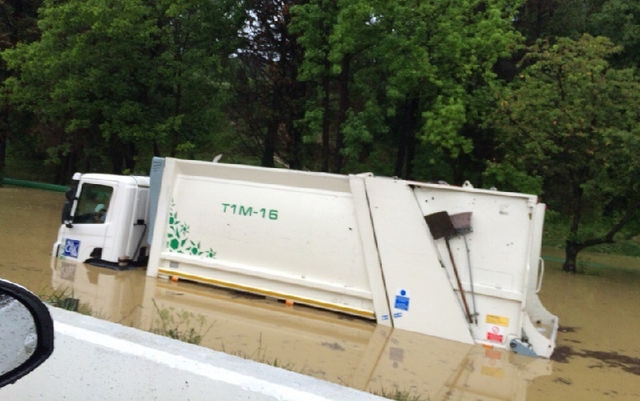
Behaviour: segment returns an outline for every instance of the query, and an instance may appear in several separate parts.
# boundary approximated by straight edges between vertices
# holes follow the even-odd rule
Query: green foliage
[[[639,151],[640,84],[632,69],[614,69],[606,60],[621,50],[607,38],[584,35],[579,41],[560,37],[555,44],[542,42],[530,48],[525,60],[528,65],[509,89],[502,96],[495,117],[495,126],[501,131],[498,139],[505,163],[531,176],[543,178],[543,190],[551,208],[570,218],[570,228],[566,238],[577,243],[595,245],[608,241],[606,235],[615,235],[621,228],[610,224],[614,231],[587,231],[582,223],[591,219],[613,222],[622,221],[622,216],[630,216],[640,196],[640,187],[636,178],[640,168],[636,155]],[[590,223],[587,227],[602,229],[601,225]]]
[[[154,325],[150,328],[150,332],[189,343],[199,345],[203,339],[213,326],[212,324],[204,330],[206,319],[203,315],[195,315],[194,313],[187,311],[176,312],[175,308],[171,307],[167,308],[160,308],[153,298],[153,304],[158,316],[154,321]],[[194,322],[198,327],[191,327]]]
[[[518,29],[526,38],[528,45],[534,44],[538,40],[550,39],[556,37],[565,37],[576,39],[580,37],[586,31],[587,21],[590,15],[595,9],[599,7],[602,0],[525,0],[519,9],[518,17],[515,24]]]
[[[450,4],[439,5],[428,18],[435,21],[438,28],[431,36],[425,47],[430,50],[429,58],[430,66],[427,70],[426,79],[433,94],[423,114],[425,121],[423,128],[423,139],[432,145],[444,147],[455,158],[459,152],[470,153],[472,146],[469,138],[461,135],[462,128],[467,124],[480,120],[491,105],[489,88],[499,84],[492,69],[498,58],[508,56],[510,52],[517,48],[520,38],[508,21],[512,18],[514,11],[507,2],[500,1],[480,3],[472,0]]]
[[[221,107],[216,94],[220,87],[219,71],[233,41],[225,41],[222,46],[218,40],[229,35],[219,29],[227,26],[224,2],[200,2],[193,0],[167,1],[144,3],[133,0],[119,0],[112,2],[70,0],[65,2],[46,0],[41,10],[39,23],[42,34],[40,41],[20,45],[1,54],[8,65],[20,75],[5,81],[5,90],[12,104],[35,115],[48,129],[40,134],[46,139],[44,145],[54,162],[60,162],[58,158],[82,151],[107,156],[116,168],[121,157],[131,163],[135,155],[135,147],[163,149],[172,154],[190,144],[194,146],[208,146],[209,129],[217,125],[214,117],[221,117],[214,109]],[[106,153],[104,149],[105,139],[111,146]]]
[[[422,396],[413,394],[412,390],[402,390],[395,388],[391,391],[387,390],[383,388],[379,393],[374,393],[388,399],[399,401],[420,401],[427,400],[430,398],[423,398]]]
[[[533,176],[517,168],[513,165],[507,162],[503,163],[489,162],[486,169],[483,173],[485,186],[494,187],[502,191],[518,192],[542,195],[542,190],[543,178],[539,176]]]
[[[591,33],[597,35],[605,36],[609,38],[615,43],[623,47],[621,52],[614,57],[615,63],[620,66],[637,68],[640,64],[640,3],[635,1],[619,0],[607,0],[598,11],[589,16],[588,23],[588,28]]]
[[[320,92],[308,106],[307,119],[310,134],[329,130],[335,137],[336,151],[347,158],[361,158],[371,151],[371,143],[388,147],[385,152],[404,154],[414,152],[417,137],[431,146],[443,149],[454,159],[473,150],[473,140],[462,133],[464,128],[481,121],[491,106],[489,88],[499,84],[492,69],[498,58],[506,56],[517,47],[520,38],[511,25],[515,10],[509,2],[501,1],[388,2],[384,1],[348,1],[330,2],[315,0],[292,7],[293,19],[291,29],[300,35],[298,39],[305,51],[300,78],[322,85],[316,86]],[[320,116],[337,115],[328,128]],[[332,87],[341,88],[328,98],[321,93]]]
[[[375,103],[369,102],[360,113],[355,114],[352,110],[349,110],[346,120],[342,128],[344,139],[344,147],[342,150],[343,155],[356,158],[366,149],[369,149],[373,143],[375,137],[379,137],[388,133],[388,128],[385,123],[383,113]]]
[[[621,50],[605,38],[595,38],[585,35],[579,42],[561,38],[556,45],[542,43],[531,48],[527,58],[533,63],[524,70],[519,79],[503,96],[496,114],[496,125],[501,131],[500,146],[511,164],[536,176],[545,177],[545,190],[561,191],[568,194],[579,189],[603,200],[615,193],[626,193],[637,188],[633,175],[638,166],[633,157],[638,148],[637,133],[638,107],[640,103],[640,84],[631,70],[617,70],[608,65],[606,57]],[[566,206],[573,206],[572,202],[562,201]]]
[[[73,290],[68,288],[57,290],[49,294],[39,296],[45,302],[53,306],[67,310],[80,313],[85,315],[94,316],[94,312],[92,308],[88,303],[82,302],[77,298],[74,297]]]

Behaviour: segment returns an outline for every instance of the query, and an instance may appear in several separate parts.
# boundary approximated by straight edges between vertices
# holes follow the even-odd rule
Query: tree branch
[[[582,249],[592,246],[608,243],[614,243],[614,236],[630,221],[634,214],[637,209],[640,208],[640,200],[639,200],[628,207],[625,213],[603,237],[589,239],[581,242],[578,244],[581,250]]]

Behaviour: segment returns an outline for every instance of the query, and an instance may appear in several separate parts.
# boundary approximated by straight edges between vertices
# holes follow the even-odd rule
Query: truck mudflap
[[[167,157],[162,173],[147,275],[181,278],[292,301],[372,319],[379,324],[469,344],[478,343],[509,349],[513,339],[542,357],[553,352],[558,320],[543,308],[535,292],[538,285],[538,272],[530,267],[539,260],[544,205],[539,205],[535,196],[375,177],[370,174],[346,176],[173,159]],[[467,217],[465,233],[443,240],[432,236],[424,216],[443,212],[450,216],[462,214]]]

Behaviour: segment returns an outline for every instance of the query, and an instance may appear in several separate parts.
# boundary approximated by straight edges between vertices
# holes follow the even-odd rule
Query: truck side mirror
[[[61,223],[64,224],[69,228],[73,227],[71,223],[74,216],[71,216],[71,212],[74,200],[76,200],[75,195],[77,188],[75,187],[70,187],[65,193],[65,198],[66,198],[65,202],[63,206],[61,218]]]
[[[0,279],[0,387],[13,383],[43,363],[53,353],[54,341],[53,321],[46,306],[37,296],[25,288],[5,280]]]

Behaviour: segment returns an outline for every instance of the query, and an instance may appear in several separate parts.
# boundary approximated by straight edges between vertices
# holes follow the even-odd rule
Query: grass
[[[59,308],[80,313],[84,315],[95,316],[93,309],[88,303],[81,302],[79,298],[75,298],[72,290],[66,288],[61,290],[57,290],[50,294],[46,295],[41,295],[40,298],[46,303]]]
[[[244,359],[252,360],[261,363],[291,371],[302,373],[293,368],[292,364],[283,364],[279,361],[277,357],[272,360],[267,358],[267,348],[263,344],[262,333],[260,333],[259,342],[258,348],[249,354],[245,353],[241,351],[227,352],[223,344],[222,349],[222,353],[223,352],[240,357]]]
[[[391,391],[389,391],[383,388],[380,392],[374,392],[374,394],[382,397],[398,401],[426,401],[430,398],[423,398],[419,395],[412,394],[412,391],[408,391],[402,390],[395,388]]]
[[[152,299],[153,304],[157,312],[157,316],[150,330],[153,333],[192,344],[200,345],[204,336],[208,333],[213,326],[212,323],[205,331],[206,318],[201,315],[196,315],[191,312],[183,310],[178,313],[173,307],[165,308],[160,308],[154,299]],[[191,325],[194,320],[198,326],[195,328]]]
[[[186,311],[176,312],[174,308],[160,308],[154,300],[152,300],[158,316],[155,320],[153,325],[149,331],[156,334],[193,344],[199,345],[204,337],[214,325],[211,325],[203,332],[206,321],[205,317],[201,315],[196,316],[194,313]],[[94,317],[101,318],[88,303],[82,302],[79,298],[75,298],[72,290],[66,288],[61,290],[57,290],[50,294],[40,295],[40,299],[52,306]],[[190,325],[194,320],[198,325],[197,329]]]

